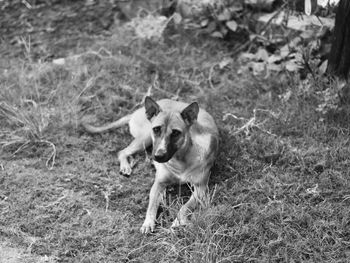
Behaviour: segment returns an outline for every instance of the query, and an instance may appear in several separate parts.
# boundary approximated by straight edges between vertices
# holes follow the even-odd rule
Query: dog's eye
[[[156,136],[160,135],[161,131],[161,127],[159,126],[155,126],[157,127],[153,127],[153,132]]]
[[[175,129],[173,130],[172,131],[171,136],[174,138],[178,137],[181,133],[181,131]]]

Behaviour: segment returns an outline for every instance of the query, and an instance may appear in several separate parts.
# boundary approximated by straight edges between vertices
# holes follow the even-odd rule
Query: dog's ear
[[[181,115],[187,125],[192,125],[195,120],[197,119],[199,110],[199,107],[197,102],[193,102],[188,106],[181,112]]]
[[[155,116],[161,111],[160,107],[151,97],[147,96],[145,99],[145,107],[147,119],[150,120]]]

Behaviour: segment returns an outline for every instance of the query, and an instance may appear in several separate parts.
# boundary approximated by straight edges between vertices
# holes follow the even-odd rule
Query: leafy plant
[[[183,20],[185,27],[190,28],[195,28],[200,29],[213,37],[223,38],[231,32],[236,32],[246,27],[240,23],[243,19],[243,1],[224,0],[216,1],[211,0],[207,1],[199,1],[183,0],[178,2],[178,14]],[[182,21],[178,18],[178,22]]]

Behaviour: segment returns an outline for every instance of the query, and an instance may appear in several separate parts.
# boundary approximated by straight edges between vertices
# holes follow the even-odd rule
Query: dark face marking
[[[163,163],[169,161],[183,144],[185,137],[183,130],[186,126],[183,122],[182,118],[179,116],[166,116],[161,122],[157,124],[157,120],[155,120],[155,125],[152,129],[153,137],[153,148],[152,155],[154,160],[160,163]]]
[[[182,146],[187,143],[188,130],[191,125],[197,120],[199,109],[198,103],[192,103],[180,112],[170,112],[162,111],[157,103],[153,101],[150,97],[146,97],[145,102],[145,106],[147,118],[152,121],[152,130],[153,148],[152,155],[154,160],[160,163],[168,162]]]
[[[180,130],[176,129],[172,129],[171,133],[170,137],[171,135],[171,139],[176,140],[177,140],[182,133]]]

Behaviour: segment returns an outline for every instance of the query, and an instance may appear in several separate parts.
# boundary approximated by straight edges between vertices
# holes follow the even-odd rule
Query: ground
[[[15,6],[10,5],[1,9],[6,15],[1,17],[1,56],[5,58],[0,64],[0,142],[1,146],[0,173],[0,262],[255,262],[346,262],[350,255],[349,168],[350,164],[349,121],[347,112],[340,109],[324,114],[317,111],[322,85],[326,85],[322,79],[300,79],[299,74],[287,72],[265,76],[255,76],[243,68],[237,57],[221,66],[220,62],[229,59],[233,44],[169,25],[163,40],[138,40],[116,23],[112,5],[85,1],[47,1],[38,8],[29,9],[19,0]],[[134,156],[133,174],[129,177],[120,176],[116,153],[132,140],[126,128],[97,135],[87,134],[78,124],[82,120],[97,124],[107,123],[133,111],[149,91],[157,99],[166,97],[190,102],[195,100],[214,116],[220,131],[220,152],[212,172],[209,187],[208,206],[194,213],[188,226],[176,229],[169,228],[180,206],[188,197],[191,190],[184,186],[175,186],[168,189],[158,219],[157,232],[144,236],[138,231],[144,218],[154,173],[147,151]],[[57,64],[51,62],[60,58],[65,58]]]

